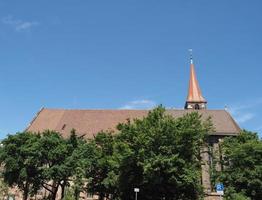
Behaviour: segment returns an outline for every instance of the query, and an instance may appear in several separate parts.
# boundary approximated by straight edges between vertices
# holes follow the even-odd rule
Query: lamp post
[[[139,188],[134,188],[135,196],[135,200],[137,200],[137,193],[139,192]]]

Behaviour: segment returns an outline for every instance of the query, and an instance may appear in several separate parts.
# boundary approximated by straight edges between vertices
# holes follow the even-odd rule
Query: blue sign
[[[224,185],[222,183],[218,183],[217,185],[216,183],[216,190],[217,192],[222,191],[224,191]]]

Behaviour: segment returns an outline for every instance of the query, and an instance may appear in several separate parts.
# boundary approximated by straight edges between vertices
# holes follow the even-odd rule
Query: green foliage
[[[15,135],[9,135],[6,139],[2,141],[2,145],[0,152],[0,161],[3,166],[3,174],[4,182],[11,186],[17,186],[23,193],[23,198],[26,200],[29,194],[34,195],[40,187],[41,165],[41,163],[38,158],[39,154],[38,147],[39,135],[28,133],[19,133]]]
[[[56,132],[52,131],[46,131],[41,135],[40,144],[40,150],[43,162],[43,175],[42,186],[49,189],[51,193],[52,199],[55,199],[56,194],[58,190],[58,186],[62,188],[61,193],[61,197],[64,198],[65,188],[70,185],[70,180],[73,184],[76,198],[80,195],[79,194],[83,189],[84,184],[83,179],[85,175],[84,170],[82,170],[86,168],[86,164],[85,153],[89,152],[86,148],[86,141],[82,138],[77,137],[75,132],[76,131],[72,130],[71,136],[67,139],[62,138],[60,134]],[[52,185],[48,185],[51,180],[53,183]]]
[[[95,154],[95,150],[93,144],[89,143],[85,140],[82,138],[78,138],[77,141],[76,145],[74,146],[73,151],[70,157],[72,169],[71,172],[71,182],[72,184],[70,185],[74,195],[74,198],[77,199],[79,198],[79,194],[85,190],[86,190],[86,184],[87,180],[86,178],[89,171],[90,173],[92,163],[94,163],[96,159]],[[72,141],[70,142],[72,145]],[[71,138],[70,140],[72,140],[72,137]]]
[[[203,123],[199,114],[195,112],[188,114],[185,116],[177,119],[165,114],[165,108],[159,107],[149,112],[148,116],[141,120],[137,119],[133,123],[129,122],[118,126],[119,133],[117,137],[116,154],[120,158],[119,179],[119,187],[121,199],[133,199],[133,187],[140,187],[139,197],[143,199],[188,199],[197,199],[201,194],[202,190],[200,182],[201,171],[200,170],[200,148],[203,144],[207,133],[211,127],[209,120]]]
[[[88,162],[85,155],[89,153],[87,142],[82,138],[77,137],[74,130],[68,139],[62,138],[60,134],[54,131],[45,131],[41,134],[19,133],[10,136],[2,142],[2,147],[0,153],[0,160],[3,167],[3,174],[4,182],[11,186],[17,186],[24,194],[24,199],[27,199],[29,194],[33,195],[36,194],[39,189],[44,188],[50,192],[50,199],[55,199],[59,187],[63,188],[60,196],[64,196],[65,187],[66,187],[73,183],[74,192],[75,192],[74,196],[78,197],[80,192],[84,190],[84,185],[85,169]]]
[[[51,131],[47,130],[42,133],[41,136],[39,143],[39,147],[38,151],[42,153],[41,154],[40,160],[42,161],[42,177],[41,183],[42,187],[46,188],[51,193],[50,196],[51,199],[55,199],[58,189],[65,177],[69,172],[70,169],[67,168],[65,164],[65,160],[66,160],[68,155],[69,155],[66,141],[62,138],[60,134],[54,131]],[[52,179],[52,185],[49,184]]]
[[[65,193],[64,200],[75,200],[74,193],[72,189],[68,188],[67,188]]]
[[[95,158],[87,170],[88,188],[89,192],[99,194],[100,198],[106,197],[109,199],[134,199],[134,187],[140,187],[139,198],[146,200],[163,199],[196,199],[200,197],[202,193],[202,189],[200,181],[201,172],[200,169],[200,148],[203,144],[206,138],[207,134],[211,129],[211,124],[209,120],[203,122],[200,115],[194,112],[183,117],[175,119],[171,116],[165,114],[165,108],[159,107],[149,112],[149,115],[140,120],[138,119],[118,125],[118,134],[113,136],[110,132],[99,132],[89,144],[95,148],[94,154]]]
[[[112,198],[116,199],[117,187],[118,183],[117,174],[119,166],[117,162],[114,157],[114,151],[115,137],[109,132],[99,132],[92,141],[88,144],[94,148],[94,156],[95,156],[92,160],[91,164],[87,171],[88,185],[88,189],[87,187],[89,193],[98,193],[101,199],[105,197]],[[90,155],[89,158],[90,161]]]
[[[235,189],[229,186],[226,190],[225,195],[225,200],[250,200],[250,198],[246,196],[242,193],[238,193],[234,190]]]
[[[253,200],[258,200],[262,199],[262,142],[255,133],[248,132],[243,130],[238,137],[230,137],[225,139],[222,146],[224,157],[223,163],[224,169],[222,172],[217,175],[217,179],[221,181],[225,184],[226,188],[232,188],[236,193],[245,195]],[[227,191],[227,196],[231,195]]]

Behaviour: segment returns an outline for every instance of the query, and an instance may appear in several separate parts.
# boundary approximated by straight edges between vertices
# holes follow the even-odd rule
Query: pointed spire
[[[205,109],[206,107],[206,101],[202,95],[198,82],[196,77],[195,68],[193,62],[192,49],[189,49],[190,53],[190,76],[188,93],[185,109]]]

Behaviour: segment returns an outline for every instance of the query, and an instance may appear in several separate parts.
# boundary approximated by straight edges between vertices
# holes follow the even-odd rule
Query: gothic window
[[[195,109],[197,110],[201,109],[200,108],[199,104],[195,104]]]

